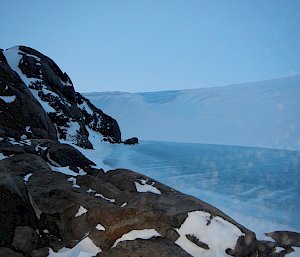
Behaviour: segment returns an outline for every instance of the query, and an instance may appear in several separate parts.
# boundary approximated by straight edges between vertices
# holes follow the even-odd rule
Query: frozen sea
[[[243,225],[254,231],[260,239],[265,238],[263,234],[270,231],[279,230],[292,230],[300,233],[300,152],[262,148],[182,143],[155,141],[143,141],[138,145],[131,146],[117,145],[110,145],[106,150],[104,161],[106,165],[115,168],[128,168],[144,174],[180,191],[194,196],[215,206],[231,216]]]

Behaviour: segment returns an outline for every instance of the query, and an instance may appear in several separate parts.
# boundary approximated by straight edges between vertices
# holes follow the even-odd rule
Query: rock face
[[[246,257],[263,256],[283,256],[292,251],[292,246],[299,246],[299,234],[290,232],[276,232],[268,234],[279,243],[257,241],[255,234],[216,208],[196,198],[181,193],[141,174],[128,170],[120,169],[104,172],[77,149],[93,147],[89,129],[101,133],[104,139],[113,143],[121,142],[121,134],[116,121],[104,114],[74,90],[71,80],[52,60],[31,48],[19,47],[8,50],[0,55],[0,109],[0,256],[25,256],[36,257],[59,256],[58,251],[64,247],[65,255],[77,257],[81,252],[86,256],[141,256],[145,257],[162,256],[227,256]],[[133,138],[126,142],[132,144],[137,143],[139,139]],[[276,250],[278,246],[285,248],[277,255]],[[76,148],[68,143],[77,144]]]
[[[0,82],[1,98],[1,110],[0,123],[5,130],[31,133],[38,138],[65,139],[85,148],[92,148],[92,145],[88,138],[89,134],[88,129],[94,130],[102,134],[105,140],[115,143],[121,142],[121,133],[117,122],[90,103],[91,102],[75,91],[73,85],[67,74],[62,72],[58,66],[48,57],[29,47],[19,46],[7,50],[0,53],[0,66],[1,78]],[[21,110],[24,108],[28,109],[25,111]]]

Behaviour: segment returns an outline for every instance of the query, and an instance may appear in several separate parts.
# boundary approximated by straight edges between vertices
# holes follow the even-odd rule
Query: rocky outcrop
[[[176,242],[181,234],[177,231],[186,220],[189,213],[199,209],[212,217],[219,217],[232,224],[240,231],[242,237],[247,237],[248,244],[241,249],[235,248],[237,252],[234,256],[241,256],[246,253],[250,256],[255,249],[256,238],[254,234],[214,207],[193,197],[182,194],[155,181],[150,178],[128,170],[115,170],[104,173],[100,170],[96,177],[88,174],[89,168],[77,173],[71,170],[62,172],[50,167],[44,159],[38,155],[22,153],[0,161],[1,174],[7,177],[9,172],[9,179],[1,180],[5,185],[7,189],[5,194],[10,198],[11,209],[16,209],[14,217],[17,221],[7,221],[0,225],[10,224],[10,228],[5,229],[6,240],[2,244],[25,254],[41,248],[48,247],[56,251],[63,247],[72,248],[81,240],[88,236],[97,246],[103,250],[103,256],[117,256],[122,249],[126,248],[125,253],[140,253],[151,257],[151,248],[156,244],[162,256],[169,256],[179,248]],[[155,230],[159,235],[159,239],[147,242],[130,242],[117,244],[119,238],[133,231],[139,231],[142,236],[144,230]],[[159,191],[139,192],[136,182],[138,185],[149,185]],[[1,201],[0,209],[9,212],[13,212],[6,209],[6,202]],[[190,256],[180,248],[176,256]],[[14,195],[19,200],[11,200]],[[21,205],[23,211],[16,208]],[[21,236],[29,233],[30,236]],[[39,235],[37,240],[35,233]],[[145,184],[140,181],[147,181]]]
[[[20,138],[20,136],[25,135],[29,136],[32,135],[42,138],[49,138],[55,140],[57,139],[56,129],[46,112],[34,97],[16,72],[10,68],[2,51],[0,51],[0,125],[1,123],[0,131],[0,135],[6,134],[8,136]]]
[[[1,110],[0,123],[6,131],[19,134],[23,132],[28,136],[30,133],[39,138],[61,139],[65,139],[78,145],[85,148],[93,148],[89,138],[88,128],[103,134],[103,139],[114,143],[121,143],[121,133],[117,122],[111,117],[105,114],[93,105],[85,98],[75,91],[72,82],[66,73],[63,73],[57,65],[50,58],[31,48],[23,46],[18,46],[0,53],[0,70],[1,74],[0,87],[0,91],[2,96],[0,100]],[[23,108],[27,108],[25,112]]]
[[[76,256],[89,250],[88,256],[141,256],[145,257],[162,256],[215,256],[219,254],[238,257],[270,256],[283,256],[292,251],[294,246],[299,246],[299,234],[290,232],[276,232],[267,234],[278,242],[257,241],[255,234],[216,208],[196,198],[181,193],[137,172],[121,169],[106,171],[98,167],[81,152],[93,147],[91,138],[92,130],[101,133],[103,140],[114,143],[121,142],[121,135],[117,122],[93,106],[90,102],[75,91],[70,79],[52,60],[33,49],[25,47],[17,47],[0,54],[0,109],[0,256],[22,256],[37,257],[58,256],[57,252],[63,248],[65,256]],[[136,137],[123,142],[129,144],[139,143]],[[280,246],[285,249],[277,255],[276,248]]]

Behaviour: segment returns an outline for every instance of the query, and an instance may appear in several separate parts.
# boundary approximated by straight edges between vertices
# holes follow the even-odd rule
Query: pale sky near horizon
[[[0,48],[4,49],[17,45],[24,45],[32,47],[53,59],[71,78],[76,90],[80,92],[113,91],[137,92],[207,87],[264,80],[300,74],[300,0],[253,0],[249,1],[235,0],[222,1],[170,0],[108,0],[74,1],[1,0],[0,31]]]

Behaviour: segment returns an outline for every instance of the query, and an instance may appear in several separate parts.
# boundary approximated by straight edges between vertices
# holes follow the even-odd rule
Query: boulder
[[[17,226],[15,230],[12,246],[17,250],[22,252],[26,254],[27,253],[28,253],[34,249],[37,243],[39,236],[35,230],[28,226]]]
[[[139,141],[137,137],[133,137],[133,138],[128,139],[124,141],[124,144],[132,145],[140,143],[139,142]]]
[[[119,243],[117,247],[97,254],[96,257],[141,257],[139,256],[148,257],[191,257],[191,256],[171,241],[160,237],[148,240],[144,240],[140,239],[132,241],[124,241]]]
[[[292,246],[299,247],[300,247],[300,233],[287,231],[276,231],[267,233],[266,232],[266,236],[270,237],[274,240],[275,240],[277,246],[286,247]]]
[[[5,247],[0,247],[0,257],[24,257],[24,255],[20,253],[16,252],[13,250],[9,248]]]
[[[67,166],[71,166],[83,168],[88,166],[95,165],[93,162],[88,159],[79,151],[72,146],[67,144],[62,144],[58,142],[54,142],[56,143],[52,143],[48,151],[50,159],[64,167]]]

